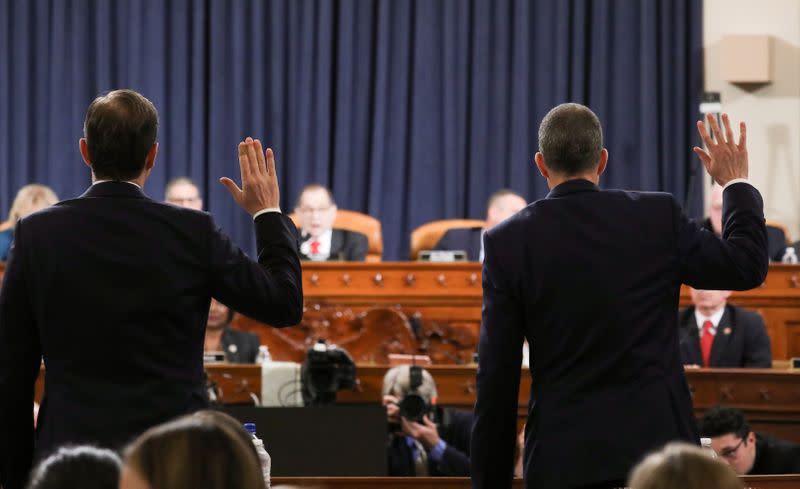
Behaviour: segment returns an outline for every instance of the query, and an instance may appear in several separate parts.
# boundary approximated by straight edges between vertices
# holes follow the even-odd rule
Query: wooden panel
[[[391,488],[424,489],[471,489],[471,483],[469,478],[451,478],[447,477],[435,478],[412,477],[414,478],[386,477],[363,478],[351,477],[339,477],[335,478],[317,477],[304,478],[298,477],[274,477],[271,481],[273,487],[285,485],[291,487],[304,489],[308,488],[321,489],[387,489]],[[800,487],[800,475],[781,475],[779,476],[742,476],[746,489],[795,489]],[[522,479],[514,479],[512,487],[516,489],[520,489],[524,487]]]
[[[481,313],[481,269],[478,263],[422,263],[416,262],[340,263],[303,263],[303,276],[306,312],[299,332],[279,331],[238,315],[235,321],[237,327],[256,332],[270,348],[275,359],[300,360],[316,338],[323,337],[366,353],[358,358],[359,362],[385,363],[387,354],[403,348],[403,353],[427,353],[439,364],[465,364],[469,362],[476,346]],[[765,319],[772,344],[774,360],[783,360],[800,355],[800,265],[771,265],[765,284],[753,290],[733,293],[730,302],[759,311]],[[377,314],[386,320],[364,318],[367,313],[376,308],[393,310],[405,317],[413,336],[412,345],[404,328],[392,314],[383,313]],[[689,304],[689,290],[684,286],[681,291],[681,305]],[[5,265],[0,263],[0,277]]]

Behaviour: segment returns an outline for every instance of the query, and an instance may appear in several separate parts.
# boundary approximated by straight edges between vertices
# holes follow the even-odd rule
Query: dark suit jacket
[[[771,344],[762,318],[757,313],[728,304],[716,330],[710,356],[710,367],[727,368],[747,367],[752,368],[771,368],[772,364]],[[680,347],[682,362],[686,364],[703,366],[700,344],[700,335],[695,315],[695,309],[692,305],[679,313]]]
[[[107,182],[92,186],[80,197],[57,204],[18,222],[0,296],[0,480],[6,489],[22,488],[35,453],[31,411],[34,384],[43,356],[47,371],[45,389],[36,431],[35,454],[39,457],[62,445],[88,443],[117,448],[151,426],[204,407],[203,360],[204,334],[211,297],[250,317],[279,327],[299,323],[303,305],[301,272],[292,220],[278,213],[263,214],[255,220],[259,264],[250,260],[217,228],[209,214],[152,201],[137,187],[125,182]]]
[[[358,232],[340,229],[333,229],[332,232],[330,254],[327,261],[365,261],[369,248],[367,236]],[[298,251],[302,260],[310,260],[310,258],[299,251],[299,245],[311,237],[306,235],[301,238],[301,242],[298,245]]]
[[[676,316],[681,282],[707,289],[744,290],[761,284],[768,269],[762,196],[746,182],[732,185],[724,191],[725,228],[722,239],[700,228],[684,216],[676,200],[669,194],[602,190],[587,180],[571,180],[556,187],[548,195],[484,234],[483,305],[471,463],[473,488],[510,488],[513,473],[518,397],[523,338],[531,344],[531,395],[529,403],[524,466],[527,488],[565,488],[626,478],[630,469],[647,453],[674,439],[698,444],[692,404],[680,356]]]
[[[770,260],[778,262],[782,260],[786,247],[786,236],[782,229],[772,226],[766,226],[768,243],[768,255]],[[708,230],[713,232],[713,228],[711,224],[710,218],[706,218],[703,222],[703,227]]]
[[[481,245],[481,239],[483,228],[479,227],[471,228],[457,228],[448,230],[437,243],[435,247],[436,250],[442,250],[457,251],[462,250],[467,252],[467,259],[470,261],[479,261]]]
[[[800,445],[781,440],[762,434],[756,433],[756,455],[754,464],[748,475],[764,475],[795,474],[800,473]]]
[[[469,477],[470,469],[469,459],[470,443],[470,433],[473,420],[472,413],[454,410],[444,409],[442,413],[442,421],[437,427],[440,438],[446,442],[447,446],[440,462],[434,462],[429,456],[428,461],[429,476]],[[417,476],[412,452],[403,436],[391,436],[387,452],[389,475],[406,477]]]
[[[230,363],[255,363],[261,341],[258,336],[252,333],[233,329],[226,327],[221,338],[221,346],[225,356],[225,360]]]

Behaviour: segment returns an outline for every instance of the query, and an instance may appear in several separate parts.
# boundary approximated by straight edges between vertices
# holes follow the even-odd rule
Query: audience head
[[[141,176],[147,176],[154,165],[157,151],[157,142],[158,114],[156,108],[147,98],[132,90],[123,89],[112,91],[95,99],[90,105],[87,111],[84,124],[84,137],[80,142],[81,153],[87,165],[91,167],[95,179],[122,181],[136,180]]]
[[[566,103],[556,106],[547,113],[540,124],[538,133],[539,151],[535,158],[538,169],[552,187],[567,179],[581,177],[597,182],[601,173],[605,170],[608,154],[603,147],[603,134],[599,119],[588,107],[573,103]]]
[[[58,198],[52,189],[47,186],[39,184],[28,184],[19,189],[12,204],[8,218],[8,222],[14,223],[18,220],[54,204],[58,202]]]
[[[755,462],[756,454],[756,439],[755,434],[751,429],[742,412],[736,409],[718,406],[707,411],[700,420],[699,429],[701,436],[711,438],[712,447],[719,456],[732,467],[737,474],[745,475],[750,472]]]
[[[126,450],[125,464],[120,481],[120,489],[182,489],[200,487],[211,489],[265,489],[265,484],[259,460],[252,444],[238,422],[220,420],[221,414],[204,413],[185,416],[150,429],[133,442]]]
[[[709,212],[709,217],[713,232],[718,235],[721,235],[722,231],[722,216],[723,194],[723,187],[715,183],[712,187],[711,192]]]
[[[303,188],[298,199],[295,211],[300,221],[301,234],[308,235],[313,238],[317,238],[321,236],[332,229],[336,216],[337,207],[329,189],[319,184],[309,184]]]
[[[487,209],[486,228],[490,229],[514,214],[526,207],[527,203],[523,197],[511,190],[506,189],[502,189],[493,193],[490,197],[487,204]]]
[[[400,423],[398,403],[402,401],[408,393],[412,391],[411,386],[411,366],[407,365],[402,365],[393,367],[387,371],[383,379],[382,393],[383,403],[387,410],[387,418],[390,423],[398,424]],[[424,401],[429,406],[436,404],[436,399],[438,395],[435,382],[431,374],[426,369],[421,369],[422,376],[421,383],[417,389],[417,393]]]
[[[62,447],[42,461],[34,471],[26,489],[117,489],[119,481],[121,466],[120,458],[112,451],[88,446]]]
[[[215,299],[212,298],[211,300],[207,323],[207,329],[214,330],[219,330],[224,328],[231,324],[234,315],[234,311]]]
[[[701,290],[690,288],[691,300],[695,307],[705,316],[710,316],[725,306],[728,298],[731,294],[731,291],[713,290]]]
[[[197,186],[189,177],[178,177],[169,181],[165,189],[165,201],[172,204],[197,210],[202,210],[203,206],[203,201]]]
[[[634,468],[629,480],[629,489],[743,489],[743,483],[729,467],[711,456],[699,447],[682,443],[670,443],[662,450],[647,457]]]

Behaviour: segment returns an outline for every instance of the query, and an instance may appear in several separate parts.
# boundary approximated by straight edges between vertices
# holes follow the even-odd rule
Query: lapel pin
[[[726,335],[730,335],[732,330],[731,329],[730,327],[725,327],[723,331],[724,334]]]
[[[231,344],[230,346],[229,344],[228,351],[231,353],[236,353],[238,350],[237,345],[233,344]]]

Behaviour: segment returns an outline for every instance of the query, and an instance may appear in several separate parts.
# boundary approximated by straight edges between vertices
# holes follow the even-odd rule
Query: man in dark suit
[[[697,124],[708,150],[695,149],[713,178],[727,187],[724,194],[725,229],[721,238],[701,229],[684,216],[671,194],[601,190],[597,183],[607,164],[608,152],[603,148],[601,123],[590,109],[577,104],[563,104],[548,112],[540,126],[536,165],[551,189],[551,193],[487,232],[484,237],[483,316],[480,335],[476,401],[471,450],[472,481],[475,488],[509,488],[511,484],[523,339],[530,343],[531,393],[525,439],[525,468],[526,488],[623,487],[629,470],[648,452],[674,439],[698,444],[690,396],[680,357],[676,316],[681,282],[704,288],[747,289],[760,285],[767,273],[766,236],[760,193],[745,180],[748,174],[744,127],[737,145],[725,115],[726,138],[714,120],[710,122],[717,142],[711,141],[702,122]]]
[[[739,367],[758,368],[771,368],[772,364],[771,345],[763,320],[759,314],[746,309],[726,304],[731,291],[705,290],[698,290],[691,288],[692,305],[679,313],[680,347],[682,361],[685,366],[701,367],[735,368]]]
[[[94,100],[87,111],[80,153],[92,173],[93,184],[81,197],[65,201],[19,221],[16,228],[16,244],[6,270],[0,298],[0,483],[6,489],[21,489],[25,483],[32,461],[63,445],[85,443],[118,448],[149,427],[204,407],[203,340],[211,296],[261,322],[283,327],[300,322],[302,315],[302,285],[294,225],[278,210],[279,193],[272,150],[261,153],[261,143],[248,138],[238,146],[243,189],[227,178],[221,179],[239,205],[254,217],[259,263],[250,260],[217,228],[209,214],[153,201],[142,190],[156,160],[157,109],[145,97],[131,90],[116,90]],[[34,384],[43,357],[47,369],[43,400],[34,439],[31,411]]]
[[[332,228],[336,218],[337,208],[330,189],[318,184],[309,184],[301,191],[295,211],[300,220],[301,238],[299,248],[301,259],[315,261],[364,261],[369,249],[367,236],[361,233],[347,230]]]
[[[781,440],[765,434],[753,432],[741,411],[733,408],[718,406],[706,412],[700,420],[699,429],[702,436],[711,438],[712,447],[721,459],[728,463],[738,475],[771,475],[800,473],[800,445]]]
[[[484,232],[493,227],[525,207],[527,203],[523,197],[509,189],[501,189],[492,194],[488,200],[486,222],[483,227],[449,229],[436,244],[435,249],[457,251],[462,250],[467,252],[467,261],[483,261],[483,248],[482,237]]]
[[[419,386],[412,386],[411,377],[411,366],[404,365],[391,368],[385,375],[383,382],[383,403],[386,408],[389,425],[389,440],[387,445],[388,467],[388,476],[435,476],[464,477],[469,475],[469,456],[470,432],[473,418],[471,413],[436,406],[437,390],[434,379],[428,371],[419,367]],[[416,394],[424,401],[426,413],[421,420],[411,420],[403,416],[401,407],[403,400],[410,394]]]
[[[713,231],[716,235],[721,235],[722,229],[722,188],[719,184],[714,184],[711,190],[709,215],[703,222],[703,227],[708,230]],[[768,255],[771,261],[781,262],[787,246],[786,241],[786,236],[782,228],[767,225]]]
[[[234,329],[230,326],[234,316],[234,311],[216,300],[212,298],[206,329],[204,347],[204,352],[223,352],[226,362],[233,363],[254,363],[258,354],[260,343],[259,337],[252,333]]]

